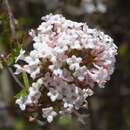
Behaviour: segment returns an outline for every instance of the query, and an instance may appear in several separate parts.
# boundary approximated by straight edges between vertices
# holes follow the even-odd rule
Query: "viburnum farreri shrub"
[[[110,75],[113,73],[115,61],[115,56],[117,53],[117,46],[113,43],[113,39],[107,35],[100,31],[96,29],[91,29],[84,23],[80,23],[72,21],[65,19],[61,14],[53,15],[51,14],[41,18],[43,21],[36,31],[32,30],[29,33],[33,40],[33,49],[29,52],[21,49],[19,56],[17,57],[15,66],[16,70],[15,74],[27,73],[30,77],[31,84],[27,91],[27,94],[19,97],[16,102],[22,110],[28,111],[31,110],[30,114],[31,113],[36,113],[40,115],[44,118],[49,122],[52,122],[54,117],[58,115],[71,115],[82,108],[87,107],[87,97],[93,95],[93,91],[94,87],[98,87],[103,88],[106,82],[110,79]],[[18,61],[22,61],[22,63]]]

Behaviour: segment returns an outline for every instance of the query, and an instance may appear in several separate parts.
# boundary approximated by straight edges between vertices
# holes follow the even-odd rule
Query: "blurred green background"
[[[47,124],[43,125],[39,120],[36,122],[30,123],[25,113],[21,112],[15,104],[15,97],[16,93],[20,91],[20,87],[18,86],[16,82],[11,75],[8,68],[0,62],[0,130],[65,130],[125,130],[130,130],[130,50],[130,0],[8,0],[13,13],[15,20],[14,19],[16,30],[17,40],[12,38],[9,25],[8,12],[6,8],[4,0],[0,0],[0,54],[4,54],[10,57],[10,55],[14,55],[18,52],[14,48],[17,46],[28,46],[31,41],[28,35],[28,31],[32,28],[35,29],[41,22],[41,17],[49,13],[58,13],[62,14],[67,18],[76,21],[87,22],[90,27],[94,27],[98,28],[102,30],[108,34],[114,39],[115,43],[118,47],[118,53],[115,71],[107,85],[105,89],[97,89],[94,96],[89,98],[89,108],[86,112],[87,116],[85,119],[86,125],[82,125],[74,119],[61,119],[51,124]],[[10,65],[13,59],[8,58]],[[11,51],[14,54],[10,54]]]

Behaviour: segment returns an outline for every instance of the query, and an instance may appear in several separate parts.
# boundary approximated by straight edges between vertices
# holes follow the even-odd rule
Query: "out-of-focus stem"
[[[11,33],[12,39],[16,39],[16,35],[15,22],[13,14],[8,0],[4,0],[4,2],[6,9],[8,13],[9,24]],[[10,73],[18,85],[22,88],[24,86],[22,84],[14,74],[11,68],[9,67],[8,69]]]
[[[23,85],[14,74],[11,68],[8,68],[9,71],[11,75],[18,85],[22,88],[23,88]]]
[[[11,34],[12,36],[12,38],[16,38],[16,34],[15,25],[14,17],[9,3],[8,0],[4,0],[5,6],[8,13],[9,22]]]

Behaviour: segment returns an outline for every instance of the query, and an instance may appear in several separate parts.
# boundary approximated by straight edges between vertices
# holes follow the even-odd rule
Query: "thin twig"
[[[16,34],[15,23],[14,17],[9,3],[8,0],[4,0],[5,6],[7,10],[8,14],[9,21],[10,29],[12,37],[13,38],[15,39],[16,38]],[[8,69],[10,73],[18,85],[22,88],[23,88],[23,86],[21,82],[19,80],[14,74],[11,68],[9,67]]]
[[[22,88],[23,88],[23,85],[15,75],[10,67],[8,69],[11,75],[18,85]]]
[[[12,38],[16,38],[16,33],[15,26],[15,22],[13,14],[9,3],[8,0],[4,0],[5,6],[7,10],[8,14],[9,21],[10,29],[12,37]]]
[[[88,106],[89,113],[90,123],[91,130],[97,130],[95,123],[94,116],[93,113],[94,115],[94,113],[92,109],[91,101],[89,100],[88,99],[88,104],[89,108]]]

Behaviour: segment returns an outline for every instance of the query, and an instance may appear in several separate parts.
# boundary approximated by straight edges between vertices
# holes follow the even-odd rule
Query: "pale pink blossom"
[[[15,74],[19,74],[25,71],[29,76],[31,84],[28,90],[28,95],[19,97],[16,102],[22,110],[26,110],[28,107],[26,106],[37,106],[39,111],[36,112],[40,113],[42,110],[42,116],[47,119],[48,122],[52,122],[54,117],[59,114],[60,115],[73,115],[74,112],[80,110],[80,108],[87,106],[87,100],[88,96],[93,96],[93,87],[105,87],[105,83],[110,79],[110,77],[114,70],[115,61],[115,56],[117,53],[117,48],[113,41],[111,37],[96,29],[92,29],[88,27],[86,23],[80,23],[65,19],[61,14],[53,15],[52,14],[42,17],[43,22],[39,26],[36,31],[31,30],[30,34],[34,42],[33,44],[33,48],[30,52],[26,52],[21,49],[19,57],[17,57],[15,66],[16,70]],[[22,65],[17,62],[19,60],[23,60],[26,64]],[[56,111],[53,109],[56,108]]]

